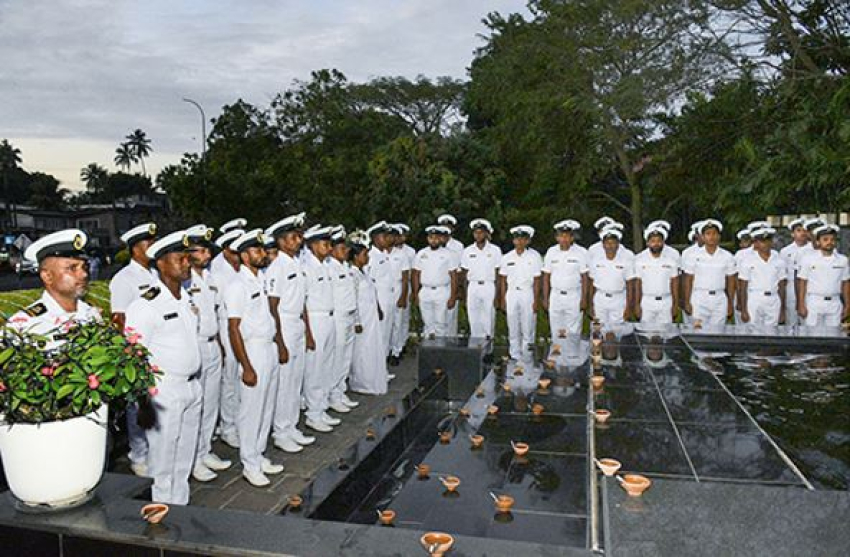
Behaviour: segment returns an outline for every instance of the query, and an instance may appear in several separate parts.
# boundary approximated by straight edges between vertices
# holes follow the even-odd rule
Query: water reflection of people
[[[659,336],[653,336],[646,345],[643,352],[644,363],[649,367],[659,369],[667,367],[671,361],[666,354],[664,350],[664,340]]]

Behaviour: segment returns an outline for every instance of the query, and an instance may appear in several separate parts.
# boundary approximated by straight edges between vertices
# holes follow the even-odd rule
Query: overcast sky
[[[525,0],[167,0],[0,0],[0,138],[7,138],[22,151],[23,167],[55,174],[67,187],[78,188],[80,168],[95,161],[114,171],[113,156],[118,143],[136,127],[147,131],[155,151],[148,164],[149,172],[179,161],[183,152],[200,150],[200,117],[196,109],[180,100],[188,96],[204,106],[209,120],[222,106],[240,98],[265,107],[274,94],[290,85],[293,79],[306,79],[313,69],[337,68],[355,82],[382,75],[465,77],[475,48],[482,44],[478,34],[486,31],[480,20],[490,11],[525,13]]]

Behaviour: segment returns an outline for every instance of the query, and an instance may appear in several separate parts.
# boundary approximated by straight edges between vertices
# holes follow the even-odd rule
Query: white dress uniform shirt
[[[596,318],[606,327],[616,326],[623,323],[627,300],[626,287],[629,280],[635,278],[634,265],[634,256],[619,247],[613,258],[609,260],[603,251],[602,255],[591,258],[589,266],[589,275],[594,285],[593,307]]]
[[[543,260],[540,254],[532,248],[528,248],[521,255],[514,249],[503,256],[499,272],[506,280],[505,304],[509,336],[509,347],[510,357],[517,361],[527,359],[531,354],[531,349],[536,339],[536,315],[534,311],[534,279],[542,275]]]
[[[451,273],[455,272],[457,268],[456,256],[446,248],[442,247],[435,249],[427,247],[418,252],[414,260],[413,269],[419,272],[419,278],[420,290],[418,294],[418,301],[423,321],[423,331],[426,336],[446,336],[448,332],[448,312],[447,303],[451,294]]]
[[[273,343],[275,328],[261,272],[254,276],[248,267],[242,266],[233,281],[226,288],[224,298],[228,319],[239,319],[239,331],[243,339],[247,357],[256,375],[256,384],[250,388],[241,379],[241,366],[237,367],[239,402],[237,424],[239,439],[239,453],[244,469],[255,474],[261,473],[263,460],[274,412],[279,376],[276,372],[277,356]]]
[[[544,257],[542,271],[550,275],[549,309],[550,327],[553,339],[553,343],[557,343],[556,338],[564,338],[568,333],[575,334],[580,334],[582,319],[581,308],[581,297],[582,275],[589,272],[589,265],[587,249],[573,244],[568,250],[562,250],[559,245],[554,245],[548,249]]]
[[[447,332],[448,336],[456,336],[458,331],[459,302],[453,308],[448,310],[447,319]],[[452,237],[447,242],[446,247],[455,257],[455,265],[456,269],[460,269],[461,265],[461,261],[464,249],[464,245],[459,241]]]
[[[77,301],[77,309],[73,312],[66,312],[46,290],[37,301],[12,315],[8,321],[8,326],[18,331],[44,336],[48,339],[45,349],[49,351],[57,348],[64,343],[63,335],[69,327],[75,323],[88,323],[94,321],[101,322],[101,316],[98,309],[81,300]]]
[[[289,360],[284,364],[279,364],[280,376],[274,414],[273,434],[276,441],[282,443],[293,436],[299,420],[302,388],[304,379],[306,355],[305,342],[305,325],[302,317],[306,296],[306,279],[302,266],[302,260],[296,253],[294,257],[280,250],[277,258],[267,267],[266,282],[269,297],[279,298],[278,313],[283,340],[288,352]]]
[[[238,440],[237,433],[237,421],[239,409],[239,397],[241,381],[239,377],[239,365],[234,356],[229,338],[225,295],[228,287],[238,279],[238,271],[228,262],[223,252],[214,257],[210,265],[210,272],[214,282],[219,288],[219,292],[222,298],[222,306],[220,310],[220,335],[225,354],[222,371],[221,414],[221,433],[226,442],[231,443]]]
[[[358,320],[357,313],[357,286],[353,272],[353,267],[347,262],[342,262],[333,257],[328,257],[327,263],[330,269],[331,283],[333,292],[335,337],[334,361],[333,366],[334,372],[330,382],[329,399],[330,405],[340,405],[345,406],[344,401],[347,388],[346,382],[351,370],[354,350],[355,334],[355,326]]]
[[[157,272],[144,267],[135,260],[131,260],[130,263],[116,273],[109,284],[111,309],[113,313],[125,313],[130,304],[158,282]]]
[[[603,243],[601,241],[597,241],[589,247],[587,249],[589,261],[597,257],[604,257],[605,252],[604,251]],[[618,252],[622,251],[624,255],[633,257],[635,255],[633,251],[621,244],[619,245]]]
[[[799,317],[797,312],[796,281],[797,272],[799,267],[799,258],[804,252],[802,248],[811,244],[806,244],[800,245],[795,242],[791,242],[790,244],[782,248],[779,253],[785,262],[788,280],[786,287],[786,325],[795,325],[799,324]]]
[[[304,254],[303,265],[306,281],[306,307],[315,348],[306,352],[305,367],[304,394],[307,404],[306,416],[313,422],[321,421],[329,405],[329,399],[332,381],[336,375],[334,369],[334,356],[336,341],[334,314],[334,298],[331,267],[328,260],[321,261],[309,250]],[[382,267],[388,271],[389,260]]]
[[[389,352],[392,323],[392,311],[397,299],[393,299],[393,289],[395,285],[391,261],[388,253],[373,246],[369,253],[369,262],[366,268],[366,272],[374,281],[377,291],[379,304],[384,315],[381,325],[383,337],[383,347],[387,356]]]
[[[190,296],[190,304],[197,309],[199,320],[198,336],[202,340],[208,341],[219,333],[219,314],[222,296],[214,282],[210,271],[205,269],[200,274],[193,268],[190,277],[185,286]]]
[[[806,282],[806,307],[809,315],[804,319],[807,326],[840,326],[842,310],[842,302],[840,296],[844,282],[850,280],[850,270],[847,257],[837,252],[833,252],[832,256],[826,256],[820,251],[813,250],[802,257],[799,266],[798,277]]]
[[[464,249],[461,258],[460,267],[466,271],[467,289],[467,315],[469,322],[471,336],[478,338],[492,337],[494,333],[495,317],[495,287],[496,273],[500,267],[502,255],[501,250],[490,242],[485,242],[484,248],[480,248],[474,243]]]
[[[635,275],[641,282],[641,324],[649,326],[666,325],[672,323],[672,301],[671,280],[679,276],[678,255],[671,257],[666,255],[664,250],[656,257],[649,249],[645,249],[634,258]]]
[[[153,479],[152,500],[159,502],[187,505],[189,498],[189,477],[196,453],[202,406],[202,387],[197,379],[202,365],[198,340],[198,317],[191,307],[188,292],[181,287],[179,299],[160,281],[130,305],[126,313],[127,325],[140,335],[140,341],[151,353],[150,361],[164,373],[158,377],[158,394],[152,399],[157,415],[157,424],[147,432],[148,450],[148,471]]]
[[[712,255],[703,246],[685,261],[684,272],[693,276],[693,284],[690,302],[693,310],[692,318],[710,325],[721,325],[726,322],[728,301],[725,290],[726,286],[726,277],[734,276],[737,271],[734,255],[719,246]]]
[[[747,257],[741,261],[738,267],[739,279],[747,282],[747,309],[751,323],[755,325],[774,326],[778,324],[781,310],[781,301],[779,297],[779,282],[788,278],[787,268],[784,258],[772,249],[766,261],[761,255],[754,251]]]

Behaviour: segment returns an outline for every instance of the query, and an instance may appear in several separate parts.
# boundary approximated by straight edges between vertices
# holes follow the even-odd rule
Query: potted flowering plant
[[[110,325],[97,322],[78,324],[70,322],[50,338],[5,326],[0,333],[0,454],[11,492],[26,505],[65,507],[87,501],[102,476],[105,464],[108,405],[115,402],[120,405],[156,394],[155,380],[158,370],[148,362],[149,352],[139,343],[140,337],[129,330],[126,336]]]

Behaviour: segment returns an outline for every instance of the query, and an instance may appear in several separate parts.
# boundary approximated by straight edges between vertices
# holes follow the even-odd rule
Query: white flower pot
[[[9,487],[14,496],[26,505],[35,506],[46,506],[58,508],[72,506],[86,500],[103,475],[106,455],[108,405],[102,405],[98,410],[86,416],[41,424],[0,424],[0,455]]]

